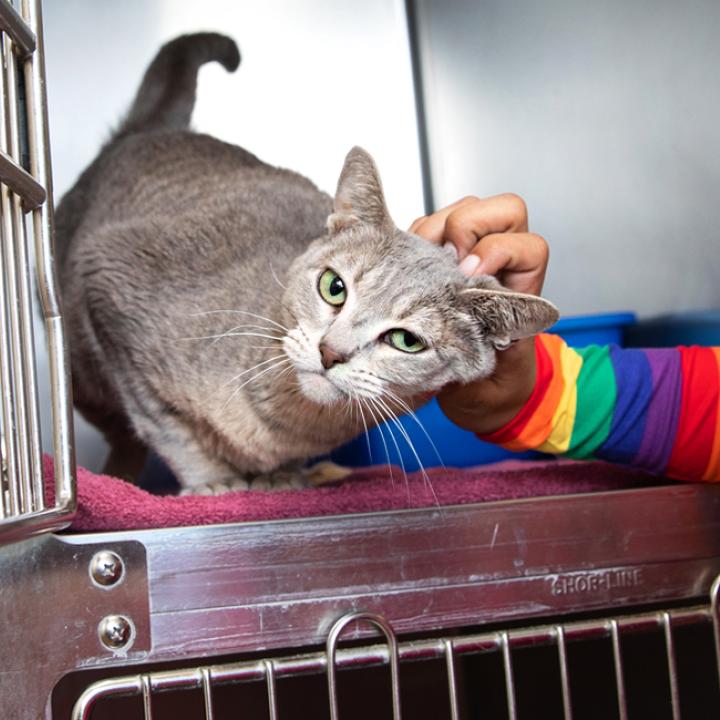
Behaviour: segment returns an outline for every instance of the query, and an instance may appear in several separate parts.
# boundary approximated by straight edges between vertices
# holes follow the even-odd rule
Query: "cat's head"
[[[396,228],[387,210],[378,173],[372,158],[363,149],[355,148],[348,154],[341,174],[326,237],[314,241],[289,269],[287,289],[283,298],[286,322],[291,329],[284,341],[284,349],[294,364],[301,391],[312,401],[327,404],[353,397],[406,398],[438,390],[449,382],[467,382],[489,376],[494,368],[496,351],[508,346],[513,340],[535,334],[557,321],[556,307],[541,298],[504,291],[496,280],[487,276],[468,278],[458,270],[455,253]]]

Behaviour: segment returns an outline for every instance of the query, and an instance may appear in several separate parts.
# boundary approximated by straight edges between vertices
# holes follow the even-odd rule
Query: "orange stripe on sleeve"
[[[563,393],[565,383],[561,369],[561,362],[562,350],[565,344],[559,336],[547,334],[539,336],[539,340],[543,345],[548,354],[552,365],[551,376],[544,396],[536,411],[514,440],[505,444],[505,447],[511,450],[522,450],[530,448],[536,448],[547,440],[552,430],[552,421]]]
[[[513,419],[503,427],[491,434],[479,435],[482,440],[496,444],[505,445],[516,438],[530,420],[543,400],[553,373],[552,361],[539,336],[535,336],[534,343],[536,362],[536,373],[535,386],[531,395],[523,407]]]

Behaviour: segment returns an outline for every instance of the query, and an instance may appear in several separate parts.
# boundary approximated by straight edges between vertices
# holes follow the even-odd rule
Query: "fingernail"
[[[459,264],[459,268],[461,272],[468,276],[472,276],[480,264],[480,258],[476,255],[470,254]]]

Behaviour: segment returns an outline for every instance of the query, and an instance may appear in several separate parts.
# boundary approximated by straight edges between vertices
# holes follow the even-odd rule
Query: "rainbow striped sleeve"
[[[720,481],[720,348],[682,347],[667,349],[622,349],[614,345],[571,348],[558,335],[538,335],[535,342],[537,374],[535,388],[530,398],[513,420],[496,432],[481,438],[513,450],[532,449],[579,459],[598,459],[637,466],[656,473],[687,480]]]

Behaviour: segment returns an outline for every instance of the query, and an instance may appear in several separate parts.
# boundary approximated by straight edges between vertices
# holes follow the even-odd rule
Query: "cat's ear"
[[[369,224],[383,229],[394,230],[394,225],[386,208],[380,177],[376,166],[371,156],[360,147],[353,147],[346,157],[339,181],[334,201],[334,212],[328,217],[327,226],[331,235],[358,223]]]
[[[553,325],[559,318],[558,309],[550,302],[537,296],[502,290],[471,288],[460,291],[459,299],[463,307],[481,324],[483,332],[497,349],[505,349],[515,340],[531,336]]]

